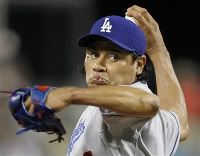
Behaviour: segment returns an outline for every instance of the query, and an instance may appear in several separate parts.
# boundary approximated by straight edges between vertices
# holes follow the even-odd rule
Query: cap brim
[[[82,47],[86,47],[91,43],[95,41],[97,41],[103,39],[108,40],[115,44],[121,48],[131,52],[136,52],[137,54],[136,50],[128,47],[123,44],[122,44],[115,40],[107,36],[102,35],[98,34],[87,34],[79,38],[78,42],[78,46]]]

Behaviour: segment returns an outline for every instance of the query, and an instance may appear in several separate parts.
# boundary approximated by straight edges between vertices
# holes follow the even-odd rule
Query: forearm
[[[155,71],[156,76],[157,90],[161,105],[159,106],[163,109],[164,109],[168,110],[172,108],[171,105],[174,105],[175,101],[177,104],[181,104],[185,103],[184,101],[184,97],[180,86],[174,71],[171,62],[170,57],[168,52],[157,52],[159,53],[154,53],[150,55],[150,57],[153,63]]]
[[[188,130],[188,123],[186,106],[184,96],[181,88],[174,71],[172,65],[169,54],[166,47],[161,33],[158,24],[148,12],[146,9],[139,7],[134,5],[134,6],[127,9],[127,11],[126,15],[133,17],[138,21],[139,25],[145,33],[147,42],[146,53],[151,59],[154,65],[156,75],[157,91],[160,101],[160,108],[169,111],[173,111],[177,114],[180,121],[181,127],[181,137],[184,138],[187,136]]]
[[[186,105],[184,97],[183,92],[177,78],[173,68],[172,65],[169,53],[166,51],[159,51],[161,52],[156,52],[151,54],[150,57],[154,65],[156,76],[157,88],[157,92],[160,99],[160,108],[166,110],[171,111],[175,111],[179,118],[182,129],[182,137],[188,136],[187,135],[188,125],[187,112]]]
[[[157,113],[158,107],[158,98],[154,95],[147,94],[147,93],[141,90],[133,88],[122,86],[97,86],[99,87],[85,88],[72,88],[69,93],[68,89],[68,87],[59,88],[57,91],[59,91],[63,98],[63,103],[68,104],[68,103],[73,104],[78,104],[89,105],[106,108],[119,113],[130,116],[145,117],[143,116],[148,117],[153,116]]]

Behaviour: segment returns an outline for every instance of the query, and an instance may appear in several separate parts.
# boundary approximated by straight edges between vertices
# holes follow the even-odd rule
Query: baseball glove
[[[18,135],[29,130],[32,130],[38,132],[47,132],[48,134],[52,134],[56,133],[58,137],[58,138],[48,142],[51,142],[58,141],[59,143],[63,140],[64,140],[62,136],[66,133],[60,119],[55,116],[55,111],[45,105],[45,101],[48,94],[50,90],[54,88],[55,87],[46,86],[42,86],[36,85],[35,87],[31,88],[20,88],[12,92],[12,93],[9,99],[9,108],[12,114],[12,115],[20,126],[24,127],[16,133]],[[28,111],[25,105],[25,101],[29,97],[31,98],[31,102],[34,106],[33,112],[32,113],[28,112]]]

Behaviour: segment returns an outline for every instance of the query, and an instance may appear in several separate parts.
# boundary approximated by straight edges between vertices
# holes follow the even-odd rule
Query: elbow
[[[159,108],[160,104],[159,98],[156,98],[152,100],[151,104],[152,110],[152,114],[151,112],[152,117],[156,115],[158,113],[160,106]]]
[[[160,102],[159,98],[155,95],[151,96],[153,95],[149,96],[148,94],[148,96],[141,99],[141,103],[142,103],[147,106],[145,107],[147,108],[145,113],[144,115],[149,117],[153,117],[157,114],[159,110]]]
[[[183,128],[181,128],[180,142],[181,141],[185,141],[189,136],[189,124],[186,124],[188,125]]]

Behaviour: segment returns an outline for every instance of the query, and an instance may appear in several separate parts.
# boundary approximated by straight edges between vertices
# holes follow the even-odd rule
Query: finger
[[[153,26],[154,30],[157,30],[159,26],[158,25],[158,24],[149,13],[147,10],[147,9],[140,7],[136,5],[133,6],[127,9],[127,13],[129,13],[129,16],[134,16],[133,13],[135,12],[139,13],[137,14],[140,15],[144,17],[147,22]]]
[[[154,19],[150,14],[146,8],[143,8],[139,6],[135,5],[127,9],[132,10],[138,11],[137,12],[142,14],[148,22],[153,23],[157,23]]]
[[[135,10],[130,10],[132,11],[129,11],[125,14],[128,16],[134,17],[137,21],[139,23],[139,27],[144,31],[147,31],[147,29],[152,29],[152,25],[148,23],[148,21],[142,16],[143,15],[139,13]]]
[[[32,98],[28,97],[25,102],[25,106],[27,110],[30,106],[31,104],[31,99]]]
[[[34,109],[34,105],[32,104],[31,99],[29,96],[25,102],[25,106],[26,110],[28,110],[29,113],[32,113]]]
[[[34,109],[34,105],[32,104],[31,104],[28,110],[29,113],[33,113]]]

